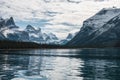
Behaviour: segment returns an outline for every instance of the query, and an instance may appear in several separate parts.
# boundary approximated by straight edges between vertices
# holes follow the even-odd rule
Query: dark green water
[[[32,50],[0,50],[0,80],[120,80],[120,50],[118,47],[117,49],[113,48],[107,49],[50,49]]]

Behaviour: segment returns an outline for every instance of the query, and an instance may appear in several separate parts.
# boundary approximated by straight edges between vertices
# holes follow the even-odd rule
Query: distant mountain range
[[[88,19],[84,21],[83,25],[79,32],[72,40],[67,43],[68,46],[81,47],[109,47],[118,46],[120,43],[120,9],[116,8],[112,8],[106,9],[105,8],[103,9],[93,16]]]
[[[30,25],[29,25],[23,30],[20,29],[15,23],[13,18],[11,17],[8,19],[6,19],[0,18],[0,40],[8,40],[17,41],[30,42],[43,43],[47,44],[45,43],[49,44],[53,44],[55,41],[59,40],[58,39],[55,34],[51,33],[42,33],[41,29],[39,28],[37,29],[33,27]]]

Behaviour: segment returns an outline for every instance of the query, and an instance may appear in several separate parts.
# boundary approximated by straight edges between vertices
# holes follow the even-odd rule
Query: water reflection
[[[1,55],[0,56],[0,80],[119,80],[120,78],[120,50],[118,49],[70,49],[72,50],[66,49],[49,49],[45,50],[45,49],[43,50],[12,50],[0,51]]]
[[[84,67],[80,68],[82,69],[82,75],[77,75],[80,76],[84,77],[84,80],[88,80],[86,79],[91,80],[119,80],[120,78],[120,68],[119,70],[120,66],[120,63],[119,62],[120,60],[93,60],[95,59],[91,60],[85,60]]]

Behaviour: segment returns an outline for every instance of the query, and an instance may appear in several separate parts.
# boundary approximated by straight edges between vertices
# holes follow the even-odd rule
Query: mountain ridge
[[[53,40],[58,40],[57,36],[55,34],[51,33],[51,35],[44,33],[42,33],[40,28],[34,28],[33,26],[29,25],[28,24],[24,30],[20,30],[20,28],[18,25],[17,27],[14,21],[13,17],[9,17],[11,18],[5,19],[1,18],[0,21],[0,40],[9,40],[18,41],[29,42],[44,43],[52,43],[55,41]],[[44,35],[42,34],[46,34],[46,38]]]
[[[91,26],[85,23],[86,22],[85,20],[83,26],[79,32],[71,41],[66,44],[70,46],[71,46],[71,45],[80,47],[81,46],[97,46],[95,47],[100,46],[115,46],[116,44],[119,40],[119,38],[113,38],[116,40],[114,41],[110,38],[108,37],[111,36],[116,33],[113,33],[117,30],[116,29],[117,26],[119,31],[119,27],[120,23],[118,26],[117,23],[119,23],[119,18],[118,16],[120,15],[119,11],[120,13],[120,9],[110,9],[111,11],[113,10],[113,12],[116,10],[117,10],[118,14],[115,15],[114,13],[114,15],[116,16],[111,16],[113,17],[105,20],[109,20],[108,21],[101,25],[97,26],[94,27],[94,26]],[[100,12],[105,10],[102,10],[96,14],[92,17],[86,20],[89,20],[94,17],[95,17],[100,13],[102,13]],[[115,31],[111,31],[110,33],[109,29],[111,29],[111,28],[115,30]],[[98,24],[94,22],[92,23],[91,24],[93,24],[98,25],[99,23],[98,21]],[[106,40],[109,42],[105,42],[105,38]],[[87,22],[90,24],[90,22],[92,21]],[[105,17],[103,18],[107,18],[109,17]],[[98,28],[96,29],[95,27],[96,27]],[[115,34],[118,35],[118,33]],[[109,11],[109,9],[107,10]]]

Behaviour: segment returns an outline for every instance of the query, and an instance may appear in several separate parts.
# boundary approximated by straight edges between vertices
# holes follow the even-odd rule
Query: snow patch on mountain
[[[86,28],[86,27],[91,29],[91,32],[95,31],[100,28],[111,19],[115,16],[118,16],[116,15],[120,14],[120,9],[116,8],[106,8],[108,9],[103,8],[102,10],[93,16],[88,19],[84,21],[83,26],[81,29],[82,30]],[[89,32],[89,34],[90,34],[90,33]]]

